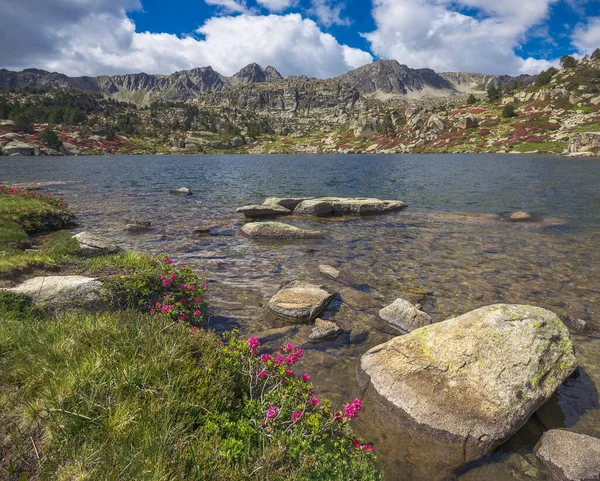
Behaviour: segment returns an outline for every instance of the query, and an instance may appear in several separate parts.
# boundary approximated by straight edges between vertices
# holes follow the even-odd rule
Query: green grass
[[[600,132],[600,123],[589,123],[591,124],[587,124],[581,125],[571,130],[573,132]]]
[[[537,151],[541,153],[553,153],[560,154],[567,148],[568,144],[565,142],[537,142],[527,143],[528,142],[514,145],[511,149],[512,150],[525,153],[530,152]]]
[[[0,243],[13,242],[21,241],[27,239],[27,234],[22,227],[17,224],[7,222],[0,224]]]

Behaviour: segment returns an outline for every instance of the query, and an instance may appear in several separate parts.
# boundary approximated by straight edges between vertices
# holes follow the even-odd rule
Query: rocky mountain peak
[[[244,84],[268,82],[283,80],[283,78],[275,68],[270,66],[264,68],[255,63],[251,63],[242,69],[232,77],[233,83],[236,84]]]

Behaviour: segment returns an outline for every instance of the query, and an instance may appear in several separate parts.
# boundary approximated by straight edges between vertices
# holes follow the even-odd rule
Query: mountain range
[[[209,66],[180,71],[167,75],[155,75],[143,73],[109,76],[87,77],[70,77],[63,74],[36,69],[28,69],[18,72],[0,69],[0,90],[28,87],[73,88],[98,93],[118,100],[131,102],[141,106],[157,101],[185,101],[200,97],[204,94],[242,89],[246,86],[266,83],[276,89],[288,89],[310,80],[317,90],[320,84],[329,89],[335,84],[353,89],[363,97],[387,100],[402,98],[447,97],[463,94],[485,92],[489,86],[499,86],[516,81],[526,85],[535,81],[535,76],[523,75],[516,77],[454,72],[437,73],[430,69],[413,69],[394,60],[379,60],[373,63],[348,72],[336,78],[323,80],[311,79],[305,76],[283,76],[272,66],[264,68],[255,63],[250,64],[231,77],[222,75]]]

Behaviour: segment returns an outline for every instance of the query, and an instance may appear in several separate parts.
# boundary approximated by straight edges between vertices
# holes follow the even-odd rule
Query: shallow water
[[[300,368],[310,373],[319,393],[339,403],[361,394],[356,376],[358,359],[368,349],[398,334],[377,318],[378,310],[400,296],[422,304],[425,311],[438,321],[496,302],[533,304],[583,320],[600,329],[600,164],[598,160],[535,156],[480,155],[397,156],[163,156],[36,158],[0,158],[0,182],[61,181],[48,189],[65,196],[78,215],[81,229],[99,232],[127,248],[167,253],[210,277],[212,314],[210,325],[217,329],[240,328],[244,334],[269,332],[267,349],[290,339],[308,350]],[[457,477],[462,481],[546,480],[531,451],[545,428],[566,427],[600,437],[600,411],[597,388],[600,384],[600,335],[573,335],[581,369],[507,444]],[[294,243],[254,242],[238,235],[244,220],[234,213],[237,206],[261,202],[269,196],[368,196],[404,200],[410,207],[403,212],[368,218],[301,219],[291,217],[283,220],[297,226],[316,228],[326,233],[326,240]],[[389,480],[431,481],[443,474],[435,459],[443,456],[435,445],[394,428],[376,401],[367,399],[357,429],[376,449]],[[317,345],[306,344],[311,326],[290,324],[266,310],[266,301],[284,284],[296,278],[323,283],[341,293],[322,317],[335,320],[346,332],[334,342]],[[319,276],[318,264],[332,264],[356,277],[356,290],[349,290]],[[514,224],[501,221],[501,214],[517,210],[532,212],[544,219],[534,224]],[[131,235],[122,230],[127,219],[151,220],[155,228],[147,234]],[[168,195],[169,188],[188,187],[196,194],[188,199]],[[212,235],[193,235],[194,226],[215,223]]]

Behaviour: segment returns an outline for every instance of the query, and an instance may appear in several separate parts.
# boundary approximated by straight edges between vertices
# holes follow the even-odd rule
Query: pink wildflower
[[[155,308],[151,308],[150,311],[151,314],[155,314],[156,311]]]
[[[188,316],[186,315],[182,315],[178,317],[179,321],[186,321],[188,318]]]
[[[296,355],[298,358],[302,358],[303,356],[303,350],[299,348],[297,348],[296,351]]]
[[[353,447],[358,448],[359,448],[361,444],[359,440],[355,438],[355,439],[352,440],[352,443]]]
[[[257,376],[259,380],[260,379],[263,379],[268,377],[270,375],[264,370],[260,370],[262,371],[259,371]]]
[[[362,448],[363,450],[373,452],[373,446],[369,445],[363,445]]]
[[[195,331],[199,331],[199,328],[195,326],[193,326],[192,329],[192,331],[197,332]]]
[[[193,312],[193,316],[197,317],[201,316],[201,312],[200,310],[196,310]]]
[[[289,369],[285,371],[285,375],[289,377],[291,377],[293,374],[293,370]]]
[[[199,303],[201,302],[201,298],[197,297],[195,297],[194,300],[195,303]]]
[[[182,290],[187,290],[187,285],[185,284],[181,284],[180,287]]]
[[[166,261],[167,263],[172,264],[174,262],[172,258],[167,258]]]
[[[165,287],[168,287],[170,285],[170,281],[168,279],[164,279],[162,282]]]
[[[266,414],[266,418],[269,419],[275,419],[277,416],[279,411],[277,407],[273,406],[271,407],[270,407]]]
[[[171,280],[175,280],[177,278],[177,274],[173,273],[171,275],[170,273],[170,278]]]
[[[292,413],[291,420],[294,423],[298,421],[299,421],[302,416],[303,413],[300,411],[295,411]]]
[[[301,380],[304,382],[308,382],[310,381],[310,377],[307,373],[303,373],[301,377]]]
[[[357,417],[359,411],[362,410],[362,404],[360,400],[361,399],[356,398],[355,400],[350,403],[346,404],[344,413],[344,417],[346,418],[353,419]]]
[[[252,337],[248,339],[248,346],[252,353],[256,355],[258,352],[257,350],[260,345],[260,343],[259,339],[255,337]]]
[[[193,285],[189,285],[188,288],[189,291],[193,291],[195,290],[195,286]]]
[[[285,346],[285,350],[289,351],[293,351],[294,349],[294,345],[290,343],[289,343]]]
[[[261,356],[261,360],[264,362],[267,362],[272,360],[272,356],[269,354],[264,354]]]
[[[311,405],[314,406],[319,406],[320,404],[320,402],[318,398],[316,397],[311,397],[310,400]]]
[[[278,366],[281,366],[285,358],[284,357],[282,354],[278,354],[275,360],[275,364]]]

